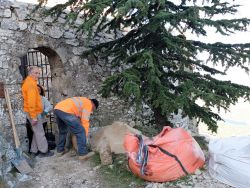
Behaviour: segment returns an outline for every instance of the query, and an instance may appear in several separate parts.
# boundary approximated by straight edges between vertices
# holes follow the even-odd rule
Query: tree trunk
[[[167,117],[161,114],[161,110],[157,108],[155,109],[153,109],[154,114],[155,122],[157,129],[162,130],[163,127],[165,126],[169,126],[173,127],[171,123],[168,121]]]

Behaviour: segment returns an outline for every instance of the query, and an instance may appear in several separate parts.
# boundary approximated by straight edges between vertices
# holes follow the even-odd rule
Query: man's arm
[[[88,135],[89,126],[90,126],[89,120],[83,119],[81,121],[83,127],[85,128],[86,136]]]
[[[36,106],[36,98],[37,92],[35,88],[31,87],[30,87],[27,92],[27,100],[28,110],[29,116],[30,116],[32,120],[37,121]]]
[[[49,101],[46,97],[42,97],[43,105],[44,110],[43,108],[43,110],[46,114],[52,111],[53,109],[53,107]]]

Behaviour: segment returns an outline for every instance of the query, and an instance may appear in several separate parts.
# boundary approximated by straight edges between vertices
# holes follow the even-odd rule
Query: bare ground
[[[102,187],[99,179],[95,169],[91,161],[90,160],[84,161],[80,161],[76,156],[72,157],[69,152],[63,156],[59,157],[55,156],[44,158],[40,158],[36,157],[35,159],[36,161],[33,173],[29,175],[32,176],[32,179],[23,182],[19,182],[17,186],[19,188],[78,188],[97,188]]]
[[[119,185],[111,183],[107,183],[98,170],[101,166],[95,166],[92,160],[83,161],[79,161],[76,156],[72,157],[69,153],[61,157],[54,156],[46,158],[40,158],[36,157],[36,162],[34,168],[34,172],[29,176],[31,176],[30,180],[23,181],[18,183],[16,187],[19,188],[103,188],[107,188],[120,187]],[[178,180],[177,182],[155,183],[146,183],[146,188],[186,188],[230,188],[230,187],[214,179],[208,174],[207,164],[203,170],[199,170],[194,174],[187,177],[186,180]],[[122,187],[139,187],[137,186],[133,186],[133,181],[127,185],[123,185]],[[118,181],[116,178],[112,181]]]

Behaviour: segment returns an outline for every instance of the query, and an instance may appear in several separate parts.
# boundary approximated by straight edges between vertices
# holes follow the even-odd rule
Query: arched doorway
[[[60,57],[59,56],[55,51],[48,47],[39,47],[37,48],[33,48],[28,50],[27,54],[26,54],[20,58],[21,60],[21,64],[19,68],[23,79],[27,76],[27,67],[30,66],[34,65],[39,66],[42,68],[42,73],[39,79],[39,84],[40,84],[45,88],[46,92],[46,97],[51,101],[49,102],[55,103],[55,104],[68,96],[67,92],[65,92],[65,89],[70,89],[64,86],[71,85],[67,82],[70,82],[68,77],[65,76],[65,73],[63,64]]]
[[[51,100],[51,96],[52,78],[51,71],[48,56],[45,55],[38,50],[34,49],[30,49],[26,55],[22,57],[21,58],[21,66],[23,70],[22,73],[24,79],[27,75],[27,67],[32,66],[37,66],[41,67],[41,73],[38,83],[44,87],[45,91],[45,96],[50,100]]]
[[[29,49],[27,53],[23,56],[21,58],[20,72],[24,80],[28,74],[27,68],[30,66],[37,66],[41,67],[41,74],[38,81],[39,84],[44,87],[45,91],[45,96],[47,97],[51,104],[56,103],[61,99],[62,87],[61,85],[63,85],[62,80],[63,73],[64,73],[61,59],[57,53],[53,50],[51,48],[45,47],[39,47],[37,48]],[[54,117],[53,112],[49,115],[49,116],[46,128],[45,126],[45,131],[46,135],[53,136],[53,138],[48,138],[48,136],[46,136],[50,147],[50,141],[52,141],[48,139],[56,139],[57,141],[58,133],[58,129],[56,125],[55,127],[55,119]],[[28,132],[27,134],[29,138],[30,137]]]
[[[52,80],[51,70],[48,56],[44,55],[43,53],[36,49],[30,49],[27,53],[27,54],[21,57],[21,62],[20,71],[23,77],[24,80],[28,74],[27,68],[30,66],[39,66],[41,69],[41,74],[38,80],[39,85],[43,86],[43,87],[45,91],[45,96],[53,105],[53,101],[51,96]],[[49,120],[49,124],[51,124],[53,120],[53,115],[50,115]]]

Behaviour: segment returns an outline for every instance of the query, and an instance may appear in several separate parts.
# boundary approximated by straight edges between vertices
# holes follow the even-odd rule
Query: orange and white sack
[[[177,179],[190,173],[194,173],[196,169],[201,167],[204,165],[205,159],[204,155],[199,145],[189,133],[182,128],[172,128],[168,126],[165,126],[160,134],[152,138],[147,138],[142,139],[139,135],[127,134],[124,139],[124,147],[128,155],[128,163],[129,167],[134,174],[148,181],[159,182],[173,181]]]

